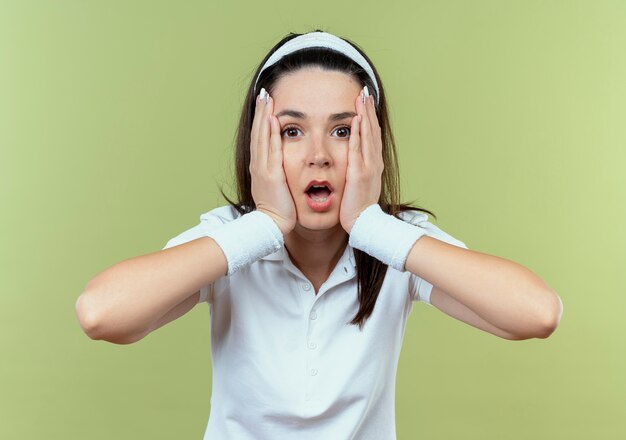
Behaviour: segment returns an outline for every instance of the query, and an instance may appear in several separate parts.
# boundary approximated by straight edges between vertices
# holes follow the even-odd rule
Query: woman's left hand
[[[384,167],[382,152],[382,145],[381,130],[377,119],[373,95],[368,96],[365,103],[362,102],[363,90],[356,99],[356,107],[357,115],[352,120],[348,151],[348,162],[346,174],[346,182],[340,207],[340,223],[346,232],[350,232],[356,220],[363,210],[374,203],[378,203],[381,194],[382,174]]]

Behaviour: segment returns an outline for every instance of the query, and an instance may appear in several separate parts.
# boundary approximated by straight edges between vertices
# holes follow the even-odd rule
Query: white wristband
[[[204,234],[215,240],[222,250],[226,257],[228,265],[228,277],[243,267],[281,249],[284,243],[284,237],[279,227],[269,215],[255,210]]]
[[[421,236],[426,235],[426,231],[418,226],[407,223],[391,215],[385,213],[377,203],[369,206],[359,215],[352,228],[349,235],[349,245],[374,257],[399,271],[405,271],[404,265],[411,249],[415,243]]]

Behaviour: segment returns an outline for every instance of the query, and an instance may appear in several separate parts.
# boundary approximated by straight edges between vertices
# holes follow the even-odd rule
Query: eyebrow
[[[291,116],[298,119],[307,119],[307,115],[304,113],[299,111],[288,109],[286,109],[276,114],[276,117],[285,116]],[[341,120],[358,115],[354,112],[341,112],[339,113],[331,114],[328,119],[330,121],[337,121]]]

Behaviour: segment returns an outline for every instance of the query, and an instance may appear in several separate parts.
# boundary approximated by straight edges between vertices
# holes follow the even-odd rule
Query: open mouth
[[[312,200],[319,203],[324,202],[329,198],[332,192],[327,186],[323,185],[312,185],[306,192]]]
[[[332,185],[327,181],[312,180],[309,184],[305,192],[308,206],[314,211],[319,212],[323,212],[331,209],[334,197]]]

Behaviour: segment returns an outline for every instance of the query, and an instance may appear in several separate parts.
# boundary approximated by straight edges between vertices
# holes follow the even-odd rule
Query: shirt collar
[[[354,251],[352,247],[347,243],[344,253],[338,262],[338,264],[343,264],[344,262],[352,266],[353,268],[356,267],[356,261],[354,255]],[[261,258],[261,259],[271,261],[285,261],[287,254],[284,244],[277,252],[273,253]]]

